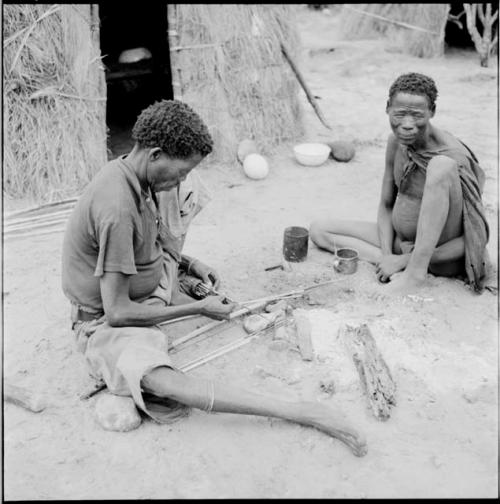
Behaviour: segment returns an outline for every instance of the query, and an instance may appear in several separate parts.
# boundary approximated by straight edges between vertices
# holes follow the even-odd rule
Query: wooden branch
[[[289,53],[283,44],[281,44],[281,50],[286,60],[289,64],[292,70],[304,91],[310,104],[311,104],[317,116],[324,126],[331,130],[332,129],[325,119],[314,97],[308,87],[301,73],[291,57]]]
[[[357,326],[353,326],[345,325],[340,327],[339,334],[347,349],[351,355],[359,374],[363,390],[367,397],[370,406],[376,418],[383,421],[387,420],[390,416],[392,407],[396,404],[395,394],[396,390],[396,385],[392,378],[390,371],[386,363],[376,345],[376,343],[367,325],[363,324]]]
[[[379,19],[383,21],[392,23],[400,26],[405,28],[430,33],[439,36],[439,33],[417,26],[413,25],[403,22],[390,19],[377,14],[371,13],[354,8],[344,4],[344,8],[354,11],[358,13]]]
[[[463,4],[466,12],[466,18],[467,28],[477,51],[480,57],[480,65],[486,68],[488,65],[490,53],[494,45],[491,41],[491,30],[493,23],[491,13],[491,9],[486,9],[486,16],[480,7],[478,10],[478,4]],[[481,37],[476,25],[476,15],[478,12],[483,24],[483,33]]]
[[[486,23],[484,9],[484,5],[482,4],[478,4],[477,7],[477,12],[482,23],[484,28],[486,25]],[[491,8],[490,11],[491,13]],[[489,4],[488,5],[489,7]]]

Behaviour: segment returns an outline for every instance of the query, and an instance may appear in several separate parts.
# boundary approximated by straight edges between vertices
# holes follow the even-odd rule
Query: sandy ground
[[[377,421],[369,408],[351,361],[318,352],[315,362],[303,362],[296,351],[272,349],[270,334],[191,372],[262,392],[322,401],[341,411],[368,439],[368,455],[357,459],[344,444],[318,431],[278,420],[194,411],[186,418],[163,427],[147,420],[135,431],[120,433],[105,431],[96,423],[93,409],[98,396],[84,402],[77,397],[91,384],[80,356],[74,350],[69,327],[69,307],[60,289],[60,256],[62,233],[28,239],[9,240],[4,243],[4,376],[45,395],[50,406],[38,415],[11,404],[4,405],[4,490],[6,499],[75,499],[355,497],[496,497],[498,492],[498,323],[496,294],[473,295],[460,281],[433,278],[418,298],[388,298],[377,293],[373,266],[360,262],[358,272],[314,293],[307,304],[315,342],[335,337],[336,324],[346,321],[367,322],[397,384],[397,403],[388,422]],[[384,110],[388,87],[399,73],[416,70],[433,76],[440,92],[434,123],[456,134],[475,151],[487,175],[484,199],[493,234],[487,247],[497,263],[497,69],[493,60],[491,68],[481,68],[473,51],[451,51],[443,58],[422,60],[402,54],[387,41],[341,41],[337,35],[337,17],[299,7],[303,48],[302,69],[334,131],[324,129],[303,97],[308,140],[353,139],[357,146],[356,158],[348,164],[329,161],[321,167],[309,168],[295,164],[288,144],[270,159],[271,171],[265,181],[246,180],[238,164],[201,169],[204,178],[213,189],[214,199],[193,223],[184,251],[216,267],[224,277],[223,290],[240,301],[336,278],[330,255],[310,245],[307,261],[294,266],[291,272],[263,270],[280,261],[283,229],[290,225],[307,225],[320,215],[374,220],[383,170],[384,146],[389,130]],[[228,340],[222,333],[175,354],[174,362],[181,363]],[[323,393],[318,384],[325,379],[334,380],[335,394]]]

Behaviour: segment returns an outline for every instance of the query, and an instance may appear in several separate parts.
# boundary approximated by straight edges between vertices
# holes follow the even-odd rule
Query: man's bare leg
[[[318,247],[334,253],[336,248],[347,247],[357,249],[360,259],[376,264],[381,259],[381,255],[380,243],[378,235],[377,224],[373,222],[349,220],[322,219],[313,222],[310,226],[309,234],[311,239]]]
[[[431,260],[438,244],[449,242],[451,244],[457,243],[457,251],[464,250],[459,240],[453,240],[462,234],[462,192],[456,164],[448,158],[439,157],[435,159],[428,165],[423,197],[419,215],[414,249],[405,270],[385,288],[385,292],[401,294],[408,293],[416,290],[423,285]],[[433,263],[431,271],[436,274],[445,274],[449,276],[459,268],[463,266],[463,258],[457,257],[453,262],[439,264]]]
[[[274,417],[317,428],[329,435],[337,438],[347,444],[356,456],[363,456],[366,452],[366,442],[364,437],[346,425],[344,418],[332,409],[317,402],[287,401],[277,397],[261,395],[242,389],[223,384],[214,384],[214,392],[213,411],[240,414]],[[201,409],[206,408],[210,393],[209,382],[187,375],[166,367],[158,367],[150,372],[142,379],[141,384],[144,391],[160,397],[172,399],[189,406]]]

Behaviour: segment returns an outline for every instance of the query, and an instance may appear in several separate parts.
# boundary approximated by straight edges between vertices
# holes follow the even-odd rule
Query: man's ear
[[[431,117],[431,118],[434,117],[436,110],[436,106],[434,103],[434,105],[430,107]]]
[[[161,155],[162,151],[160,148],[156,147],[155,148],[151,148],[148,155],[150,161],[152,162],[158,160],[158,159]]]
[[[387,100],[386,105],[386,112],[387,114],[390,106],[390,102],[391,101]]]

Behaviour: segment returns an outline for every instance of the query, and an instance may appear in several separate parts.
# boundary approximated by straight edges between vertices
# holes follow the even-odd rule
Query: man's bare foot
[[[366,455],[367,451],[366,439],[364,435],[359,433],[354,429],[346,426],[344,421],[340,421],[335,418],[336,414],[333,410],[322,405],[317,405],[311,413],[311,415],[307,422],[307,424],[316,428],[324,432],[329,435],[338,439],[344,443],[352,450],[353,454],[359,457]]]
[[[425,286],[425,276],[421,278],[410,274],[406,270],[403,272],[392,276],[391,281],[382,288],[381,293],[388,295],[398,295],[403,296],[409,294],[413,294],[419,291],[423,287]]]

